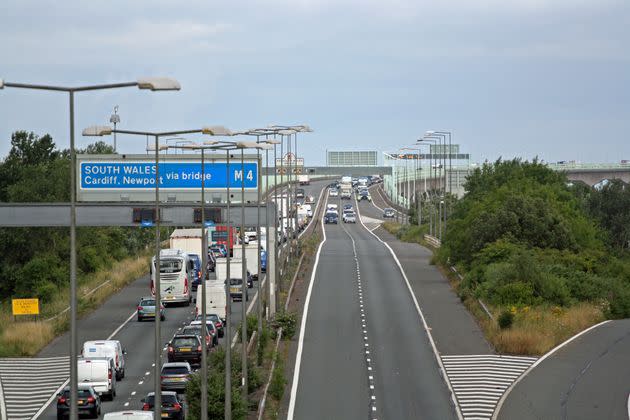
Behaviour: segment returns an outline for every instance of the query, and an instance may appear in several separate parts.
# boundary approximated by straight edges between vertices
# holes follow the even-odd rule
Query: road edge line
[[[389,245],[374,233],[367,228],[362,222],[358,202],[357,204],[357,211],[359,215],[359,219],[364,229],[372,235],[387,248],[394,259],[404,279],[417,311],[420,317],[432,348],[435,357],[441,372],[440,373],[450,392],[451,400],[454,404],[455,410],[459,420],[463,420],[463,416],[458,402],[442,361],[423,313],[404,270],[395,253]]]
[[[319,263],[321,251],[326,240],[325,226],[321,217],[320,221],[322,229],[323,240],[320,242],[316,256],[304,305],[304,311],[302,317],[300,328],[300,333],[298,343],[298,347],[296,355],[296,359],[293,375],[292,387],[291,388],[287,420],[293,420],[294,415],[297,391],[299,380],[300,368],[302,356],[304,338],[308,313],[312,291]]]
[[[594,329],[610,322],[610,320],[605,320],[582,331],[569,338],[546,353],[537,360],[527,369],[508,387],[499,400],[495,408],[492,416],[492,420],[496,420],[502,406],[505,400],[515,386],[528,374],[537,366],[549,357],[562,348],[581,336]]]

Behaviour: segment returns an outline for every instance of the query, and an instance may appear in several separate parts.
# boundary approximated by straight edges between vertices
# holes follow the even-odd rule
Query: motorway
[[[79,344],[85,341],[103,339],[111,336],[112,339],[120,340],[127,352],[126,359],[126,377],[117,383],[117,397],[112,401],[103,401],[103,413],[128,409],[141,409],[142,405],[140,400],[153,390],[154,386],[153,370],[154,366],[154,354],[153,349],[155,333],[153,322],[137,322],[135,316],[135,308],[140,297],[150,295],[148,276],[144,276],[115,294],[99,308],[78,322]],[[189,323],[194,317],[194,304],[190,306],[166,307],[166,320],[162,323],[161,342],[165,344],[176,334],[178,330]],[[66,333],[57,338],[41,351],[38,357],[42,358],[68,355],[69,334]],[[235,302],[231,308],[231,327],[234,335],[241,320],[241,302]],[[46,420],[56,419],[56,399],[51,398],[49,407],[43,409],[39,418]],[[304,187],[306,194],[314,196],[316,205],[321,190],[326,183],[321,181]],[[254,288],[250,290],[249,310],[255,310],[256,289],[257,285],[254,281]],[[166,352],[162,353],[162,362],[166,362]],[[30,389],[36,388],[37,382]],[[224,345],[225,337],[220,343]]]
[[[560,419],[585,420],[596,419],[627,420],[630,416],[630,365],[627,360],[630,353],[630,318],[605,323],[583,334],[543,360],[518,382],[507,396],[496,418],[503,420],[536,419]]]
[[[342,223],[338,225],[325,225],[325,239],[307,297],[305,312],[306,322],[301,332],[289,410],[289,419],[319,419],[324,418],[357,419],[457,418],[448,389],[439,372],[438,362],[405,280],[389,250],[360,223],[353,225]],[[358,205],[359,212],[372,205],[364,202]],[[341,207],[348,202],[333,198],[334,202]]]

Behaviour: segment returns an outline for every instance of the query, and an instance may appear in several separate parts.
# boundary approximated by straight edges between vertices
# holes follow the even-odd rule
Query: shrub
[[[512,326],[514,319],[514,315],[511,311],[505,310],[499,315],[499,316],[497,321],[499,326],[502,330],[504,329],[508,329]]]
[[[274,327],[277,329],[282,328],[282,338],[288,340],[292,339],[296,332],[297,326],[297,315],[293,312],[289,312],[281,311],[276,313],[276,316],[274,322]]]
[[[269,388],[269,393],[276,401],[280,401],[284,393],[284,389],[287,381],[284,375],[284,368],[282,359],[278,354],[276,357],[276,364],[273,371],[272,377]]]
[[[35,295],[44,303],[50,302],[58,290],[58,287],[50,282],[46,281],[41,281],[37,286],[35,291]]]
[[[493,295],[489,296],[494,303],[502,305],[530,305],[534,303],[533,287],[529,284],[521,282],[514,282],[497,287]]]

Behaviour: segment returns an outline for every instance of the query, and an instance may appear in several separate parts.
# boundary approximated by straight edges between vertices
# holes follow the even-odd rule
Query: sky
[[[166,76],[178,79],[182,91],[154,93],[133,88],[77,94],[76,132],[88,126],[107,124],[114,106],[119,105],[120,129],[166,131],[221,125],[237,130],[277,124],[309,124],[315,132],[298,135],[299,151],[309,165],[325,164],[325,150],[370,150],[393,151],[412,144],[427,130],[451,130],[462,152],[471,154],[472,161],[538,156],[546,161],[617,162],[630,156],[630,0],[226,0],[152,1],[3,0],[0,5],[0,77],[9,82],[74,85],[132,81],[149,76]],[[5,88],[0,93],[0,157],[9,152],[11,132],[24,129],[40,135],[50,133],[60,147],[68,147],[68,99],[66,94]],[[145,153],[144,139],[118,136],[120,153]],[[85,146],[94,140],[77,136],[77,146]]]

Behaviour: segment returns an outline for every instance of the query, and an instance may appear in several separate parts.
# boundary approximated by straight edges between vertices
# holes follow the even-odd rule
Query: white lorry
[[[201,229],[175,229],[170,236],[170,249],[180,249],[185,251],[189,254],[195,254],[201,257],[202,251]]]
[[[257,241],[249,243],[245,247],[245,253],[247,270],[250,272],[254,280],[257,280],[258,274],[258,260],[259,258],[258,253],[260,252],[258,243]],[[242,246],[234,248],[233,254],[235,259],[239,259],[239,262],[242,258],[243,252]],[[239,270],[241,267],[239,264]]]
[[[341,199],[351,199],[352,197],[352,191],[353,193],[352,184],[350,183],[341,183],[340,186],[340,195]]]
[[[300,185],[310,185],[310,179],[309,175],[299,175],[298,177],[298,181]]]
[[[230,294],[233,298],[241,299],[241,294],[240,285],[234,284],[236,280],[242,280],[242,258],[230,258],[230,277],[231,281]],[[222,259],[217,261],[216,270],[215,272],[217,281],[224,283],[227,278],[227,259]],[[248,293],[247,289],[253,287],[253,283],[247,277],[245,280],[245,293],[246,301],[248,298]]]
[[[206,286],[206,314],[217,314],[224,323],[226,319],[226,307],[227,303],[226,296],[225,285],[223,280],[209,280],[205,282]],[[197,288],[196,305],[196,316],[202,314],[202,288],[201,286]]]

